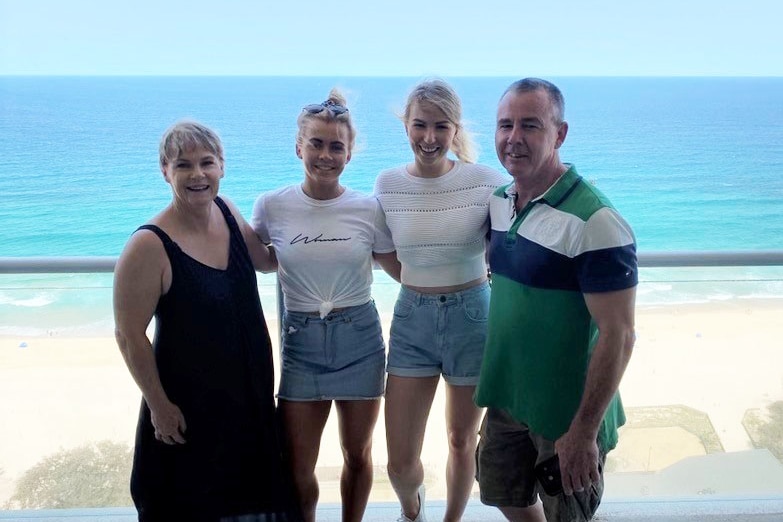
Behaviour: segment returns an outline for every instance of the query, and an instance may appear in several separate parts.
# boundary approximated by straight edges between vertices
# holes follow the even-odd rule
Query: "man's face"
[[[508,92],[501,100],[498,106],[495,138],[496,152],[501,163],[518,182],[529,183],[541,178],[550,178],[555,171],[559,175],[560,160],[557,151],[565,139],[568,127],[565,122],[559,124],[555,122],[555,110],[549,96],[544,89],[527,92]]]

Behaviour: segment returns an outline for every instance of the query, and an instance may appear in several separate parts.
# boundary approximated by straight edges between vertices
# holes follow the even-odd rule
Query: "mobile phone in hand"
[[[545,493],[549,496],[555,496],[563,492],[559,461],[558,455],[556,454],[551,457],[541,462],[535,466],[534,471],[536,477]]]

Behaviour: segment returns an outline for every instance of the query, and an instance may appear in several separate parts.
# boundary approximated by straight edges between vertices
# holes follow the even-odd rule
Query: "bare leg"
[[[446,392],[446,416],[449,450],[446,472],[447,476],[447,501],[444,522],[459,522],[463,514],[475,480],[475,454],[477,442],[477,434],[482,410],[473,403],[473,393],[476,386],[456,386],[447,384]]]
[[[309,401],[305,402],[281,400],[279,402],[283,417],[287,444],[291,462],[294,481],[305,522],[314,522],[316,509],[319,493],[319,486],[314,472],[319,453],[321,437],[331,408],[331,401]]]
[[[361,522],[363,517],[371,490],[373,477],[372,458],[372,435],[378,416],[380,408],[380,399],[370,400],[336,401],[341,444],[344,461],[341,477],[342,516],[342,522]]]
[[[417,490],[423,482],[424,474],[420,457],[425,433],[427,420],[440,376],[416,378],[388,375],[385,400],[385,418],[388,454],[388,464],[387,468],[391,484],[400,500],[402,511],[411,520],[415,519],[420,509]]]
[[[524,508],[506,507],[500,507],[499,509],[509,522],[546,522],[546,519],[544,515],[543,506],[541,501],[537,501],[535,505]]]

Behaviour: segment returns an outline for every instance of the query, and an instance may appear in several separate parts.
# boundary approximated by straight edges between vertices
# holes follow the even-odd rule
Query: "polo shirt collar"
[[[539,198],[544,200],[550,207],[557,207],[563,202],[582,179],[573,164],[567,164],[568,170],[556,180],[554,184]]]
[[[576,168],[573,164],[565,163],[568,167],[567,171],[563,174],[540,196],[531,201],[537,203],[545,202],[552,207],[556,207],[563,202],[572,191],[577,184],[581,182],[582,178],[577,172]],[[513,200],[516,195],[516,184],[512,182],[505,190],[506,197]]]

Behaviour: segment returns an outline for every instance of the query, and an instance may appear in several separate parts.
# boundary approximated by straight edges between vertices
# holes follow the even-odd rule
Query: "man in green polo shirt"
[[[492,274],[492,288],[487,345],[475,398],[478,405],[487,407],[478,452],[478,473],[482,503],[497,506],[510,521],[590,521],[602,497],[604,456],[617,444],[617,429],[625,420],[618,388],[633,348],[635,290],[638,280],[635,239],[632,230],[602,193],[580,176],[573,165],[562,163],[558,152],[567,135],[562,92],[550,82],[532,77],[514,82],[501,97],[498,107],[495,143],[498,157],[514,181],[496,191],[490,201],[491,235],[489,257]]]

